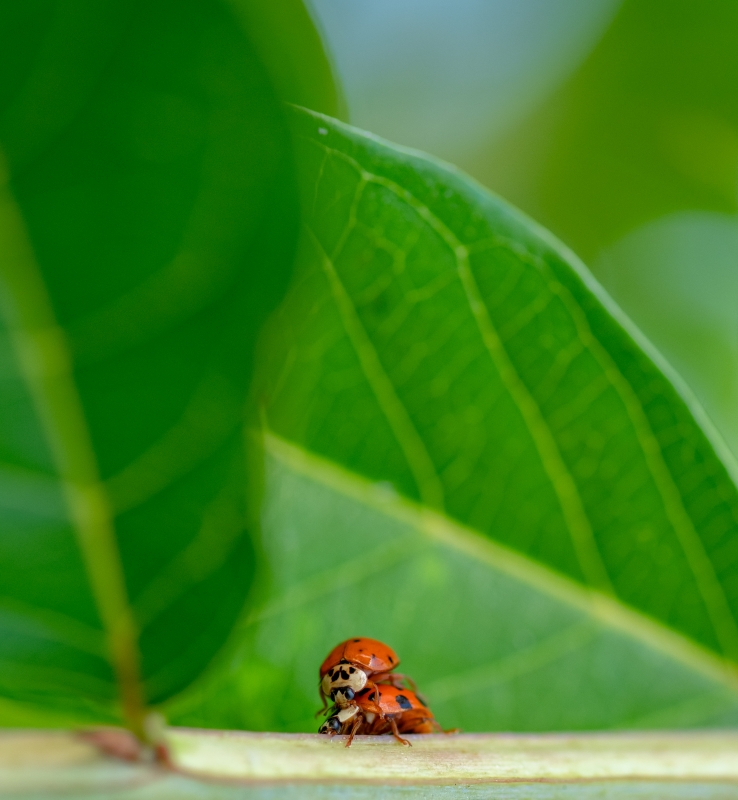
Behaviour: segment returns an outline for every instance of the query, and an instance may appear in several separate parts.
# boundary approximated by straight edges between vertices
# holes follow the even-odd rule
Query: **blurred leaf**
[[[271,326],[262,361],[268,471],[263,529],[276,583],[273,600],[250,620],[246,637],[249,660],[234,658],[210,688],[205,684],[175,710],[181,723],[310,730],[317,703],[316,667],[334,642],[351,635],[377,636],[394,646],[445,725],[471,730],[574,729],[601,727],[706,724],[738,720],[738,492],[688,405],[643,349],[632,326],[620,316],[574,256],[518,212],[450,168],[318,116],[295,112],[305,190],[306,227],[293,287]]]
[[[501,140],[479,153],[474,174],[552,229],[587,260],[632,228],[666,214],[685,209],[700,209],[729,213],[738,211],[738,47],[738,5],[732,0],[706,0],[700,4],[684,0],[625,0],[613,23],[587,61],[564,87]]]
[[[298,217],[290,141],[280,104],[256,48],[227,1],[33,0],[3,4],[0,13],[0,162],[0,622],[0,694],[7,698],[7,722],[27,718],[34,703],[49,708],[49,725],[61,717],[120,717],[140,729],[143,703],[158,702],[183,688],[205,667],[228,634],[251,588],[256,560],[246,524],[242,426],[256,335],[266,315],[283,294],[294,254]]]
[[[521,120],[571,74],[593,48],[613,18],[622,0],[498,0],[457,0],[453,3],[443,0],[391,0],[312,0],[311,6],[328,42],[344,85],[353,124],[402,144],[417,147],[458,164],[464,164],[486,143]],[[296,101],[302,106],[326,113],[313,103]]]
[[[686,380],[718,427],[734,454],[738,454],[738,309],[738,217],[701,211],[690,211],[666,216],[634,230],[603,252],[595,266],[612,295]]]
[[[342,118],[346,115],[345,103],[320,37],[302,0],[227,0],[243,21],[267,69],[280,97],[285,101],[307,107],[319,112]]]

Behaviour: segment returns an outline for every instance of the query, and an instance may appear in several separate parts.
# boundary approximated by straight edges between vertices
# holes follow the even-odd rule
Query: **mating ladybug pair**
[[[400,661],[392,649],[377,640],[365,638],[353,638],[343,642],[333,649],[320,667],[320,684],[319,689],[325,713],[329,697],[334,704],[329,717],[320,727],[319,732],[330,735],[349,734],[346,746],[350,746],[356,734],[377,735],[390,733],[403,745],[410,745],[409,741],[400,737],[401,733],[429,733],[442,730],[424,701],[416,694],[414,682],[407,676],[394,672]]]

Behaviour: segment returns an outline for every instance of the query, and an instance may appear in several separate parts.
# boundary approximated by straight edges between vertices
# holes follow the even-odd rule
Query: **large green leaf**
[[[723,463],[682,397],[574,256],[522,215],[454,170],[316,115],[295,111],[306,211],[298,274],[264,346],[263,412],[268,472],[263,520],[265,545],[275,572],[274,597],[247,625],[248,659],[234,659],[214,690],[206,685],[178,709],[178,720],[211,724],[310,730],[318,663],[336,640],[361,633],[392,643],[444,723],[470,730],[541,729],[734,723],[738,720],[738,493]]]
[[[256,48],[233,5],[220,0],[119,0],[102,4],[86,0],[36,0],[3,4],[0,13],[0,404],[0,693],[5,721],[39,720],[34,703],[75,715],[123,717],[139,729],[144,705],[179,691],[201,671],[224,641],[249,592],[256,562],[246,523],[242,425],[257,330],[284,291],[294,254],[298,219],[290,140],[282,109]]]

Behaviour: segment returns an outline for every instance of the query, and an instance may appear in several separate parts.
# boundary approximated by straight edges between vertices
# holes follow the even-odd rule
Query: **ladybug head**
[[[334,735],[339,732],[342,726],[337,716],[332,716],[325,721],[320,727],[318,731],[319,733],[324,734]]]
[[[320,727],[318,733],[333,735],[340,732],[344,724],[349,720],[354,718],[358,712],[358,707],[354,705],[348,707],[339,709],[336,713],[327,719]]]
[[[364,688],[367,682],[367,675],[363,670],[347,662],[341,662],[333,667],[324,675],[321,685],[324,695],[329,696],[337,705],[342,705],[353,700],[355,695]]]

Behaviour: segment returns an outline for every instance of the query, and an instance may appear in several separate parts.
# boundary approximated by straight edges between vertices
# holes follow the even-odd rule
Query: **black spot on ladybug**
[[[335,682],[339,678],[339,674],[338,672],[334,672],[331,676],[331,682]]]
[[[352,674],[356,671],[354,667],[349,667],[349,673]]]
[[[372,655],[372,659],[376,659],[376,656],[373,652]]]
[[[412,708],[412,704],[406,696],[399,694],[395,697],[398,704],[402,709],[407,710]]]
[[[352,640],[355,642],[359,642],[361,640],[357,638],[357,639]]]
[[[346,670],[341,670],[340,674],[342,679],[344,680],[348,680],[349,676],[348,672],[344,671]]]
[[[394,662],[394,660],[392,656],[388,656],[388,659],[391,664],[395,663]]]

